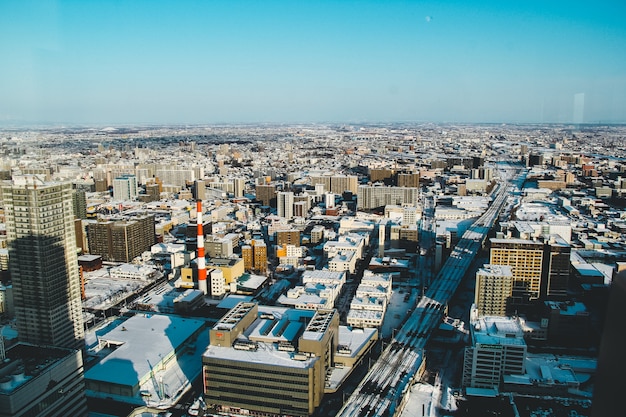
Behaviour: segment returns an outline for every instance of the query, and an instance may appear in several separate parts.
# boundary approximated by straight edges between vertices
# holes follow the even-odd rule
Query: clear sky
[[[402,121],[467,122],[626,122],[626,0],[424,1],[208,0],[204,1],[0,0],[0,122],[12,121],[98,124],[264,122],[379,122]]]

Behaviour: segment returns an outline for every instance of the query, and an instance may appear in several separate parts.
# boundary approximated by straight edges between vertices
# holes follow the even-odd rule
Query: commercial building
[[[260,312],[258,304],[242,302],[229,311],[210,331],[210,344],[203,356],[204,389],[205,403],[225,413],[244,413],[257,416],[310,416],[320,404],[324,394],[326,374],[333,366],[339,343],[339,316],[334,310],[321,310],[315,311],[284,309],[273,311],[269,308]]]
[[[471,346],[465,348],[462,378],[462,385],[466,388],[482,388],[497,391],[504,375],[520,375],[525,373],[525,360],[527,349],[522,329],[518,319],[490,316],[479,317],[474,305],[470,314]]]
[[[83,365],[82,356],[80,350],[37,346],[23,343],[19,343],[5,351],[0,348],[0,417],[24,417],[28,416],[49,417],[64,417],[69,416],[82,417],[87,416],[87,404],[85,394],[85,383],[83,375]]]
[[[98,344],[94,354],[105,357],[85,373],[87,396],[134,405],[151,405],[172,406],[190,386],[190,381],[199,374],[197,363],[204,348],[200,344],[206,341],[206,325],[204,320],[177,317],[172,315],[144,314],[134,316],[122,322],[118,322],[116,327],[106,333],[98,335]]]
[[[34,176],[15,177],[11,182],[2,185],[6,224],[7,241],[9,252],[9,267],[11,272],[14,296],[15,312],[20,340],[31,344],[75,348],[81,348],[84,337],[82,314],[80,280],[77,260],[71,183],[47,183]]]
[[[105,261],[123,262],[131,262],[135,257],[139,256],[146,251],[150,251],[152,246],[156,243],[156,237],[154,215],[147,214],[141,216],[104,219],[98,219],[98,222],[87,224],[87,230],[90,253],[94,255],[101,255]]]

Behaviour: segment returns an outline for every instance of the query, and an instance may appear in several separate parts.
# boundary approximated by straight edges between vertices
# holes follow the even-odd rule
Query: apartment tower
[[[35,176],[22,176],[3,184],[2,188],[6,218],[7,240],[9,251],[9,262],[13,283],[16,321],[20,340],[31,344],[75,348],[82,347],[84,336],[82,316],[80,280],[77,260],[72,193],[71,183],[45,182]]]

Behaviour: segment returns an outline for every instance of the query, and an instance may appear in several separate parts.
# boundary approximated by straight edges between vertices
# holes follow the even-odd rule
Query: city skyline
[[[483,1],[445,3],[389,1],[292,3],[283,1],[251,2],[115,2],[84,3],[60,0],[45,2],[4,2],[0,7],[0,52],[6,58],[0,76],[0,123],[120,124],[221,123],[396,122],[617,123],[626,122],[626,55],[626,30],[620,22],[626,7],[618,2],[528,2],[512,5]]]

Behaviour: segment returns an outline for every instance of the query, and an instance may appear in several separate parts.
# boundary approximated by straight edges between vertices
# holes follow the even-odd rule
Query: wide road
[[[466,231],[438,274],[429,287],[424,297],[420,299],[416,308],[367,374],[339,412],[337,417],[372,416],[390,417],[402,410],[404,396],[409,389],[424,359],[424,347],[432,332],[440,323],[446,306],[485,240],[514,187],[505,182],[496,186],[492,194],[493,198],[491,205],[481,217]],[[518,165],[513,172],[519,174],[520,169]]]

